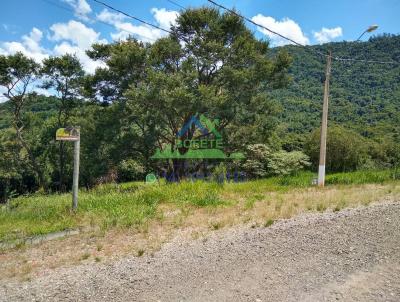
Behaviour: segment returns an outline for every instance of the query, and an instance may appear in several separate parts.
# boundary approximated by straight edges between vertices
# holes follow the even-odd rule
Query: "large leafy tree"
[[[284,53],[280,53],[272,59],[268,57],[268,43],[256,39],[253,34],[245,25],[242,19],[231,13],[223,13],[211,8],[200,8],[183,11],[177,20],[176,26],[171,28],[172,34],[155,42],[151,45],[143,45],[133,39],[107,46],[96,45],[89,54],[93,58],[102,60],[108,67],[97,71],[95,75],[89,79],[88,91],[102,98],[101,101],[110,100],[123,104],[125,113],[129,115],[128,121],[136,125],[135,129],[146,142],[154,143],[162,149],[166,144],[173,146],[177,133],[184,123],[197,113],[203,113],[212,119],[219,119],[219,129],[224,135],[228,152],[237,149],[247,142],[264,142],[274,130],[276,106],[268,98],[267,91],[286,85],[288,79],[286,72],[291,59]],[[196,129],[192,128],[182,138],[192,138]],[[145,152],[146,147],[143,151],[144,156],[150,155]]]
[[[11,104],[12,116],[12,125],[15,131],[17,140],[19,144],[28,157],[28,163],[36,175],[37,180],[40,187],[45,187],[45,181],[43,168],[39,161],[38,156],[28,139],[24,135],[24,130],[27,122],[24,118],[24,110],[31,97],[32,88],[37,78],[39,71],[39,65],[33,60],[19,52],[15,54],[6,56],[0,54],[0,85],[6,90],[3,94],[9,101]]]
[[[113,44],[96,44],[92,45],[92,49],[87,51],[88,56],[93,59],[103,62],[105,67],[97,69],[95,74],[87,76],[84,85],[86,96],[104,104],[115,102],[121,102],[125,100],[124,94],[131,84],[136,86],[144,79],[148,45],[131,38],[125,41]]]
[[[238,148],[250,140],[265,140],[271,133],[274,107],[268,99],[266,90],[283,86],[287,81],[286,72],[290,59],[284,54],[279,54],[274,61],[268,58],[268,44],[255,38],[238,16],[228,13],[221,14],[218,10],[207,8],[186,10],[180,15],[170,37],[158,41],[151,46],[146,81],[138,87],[131,87],[128,93],[134,106],[143,112],[153,111],[152,116],[156,116],[162,129],[163,139],[173,144],[177,132],[182,125],[198,112],[204,113],[211,118],[219,118],[219,131],[228,126],[230,131],[224,134],[230,148]],[[191,139],[193,129],[186,134]]]
[[[43,83],[42,87],[46,89],[53,89],[57,92],[59,101],[58,103],[57,128],[69,126],[72,111],[78,104],[78,99],[84,74],[81,63],[75,55],[67,54],[59,57],[50,57],[44,60],[41,72]],[[58,156],[59,176],[59,186],[61,191],[65,191],[66,187],[65,177],[66,155],[66,145],[64,141],[60,141],[59,144]]]
[[[8,200],[9,195],[12,181],[21,180],[21,170],[22,165],[19,157],[19,152],[20,146],[12,139],[12,135],[10,130],[6,129],[7,130],[0,130],[0,190],[0,203],[5,202]]]

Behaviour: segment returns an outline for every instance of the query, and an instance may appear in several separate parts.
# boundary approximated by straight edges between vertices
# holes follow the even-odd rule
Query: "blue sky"
[[[0,54],[6,54],[21,51],[39,61],[50,55],[60,55],[66,53],[76,53],[81,60],[87,72],[93,72],[99,63],[91,62],[85,55],[85,50],[94,42],[110,42],[116,39],[124,39],[130,33],[135,33],[138,39],[151,42],[164,34],[160,31],[149,28],[136,21],[123,17],[90,0],[21,0],[17,1],[4,1],[0,15]],[[400,34],[400,0],[336,0],[332,1],[310,0],[299,1],[293,0],[219,0],[218,2],[228,7],[234,7],[249,18],[282,33],[303,44],[317,44],[331,41],[354,40],[371,24],[378,24],[379,28],[376,33]],[[136,1],[120,0],[102,0],[113,6],[162,27],[168,27],[175,20],[180,8],[165,0]],[[174,0],[185,7],[195,7],[210,4],[205,0]],[[273,46],[282,45],[286,42],[273,36],[268,36]],[[266,33],[251,24],[247,25],[260,37],[266,37]]]

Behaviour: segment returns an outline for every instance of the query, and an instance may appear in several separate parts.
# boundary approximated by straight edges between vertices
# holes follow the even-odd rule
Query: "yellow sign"
[[[69,141],[77,141],[80,139],[79,128],[69,127],[65,128],[59,128],[56,133],[56,140]]]

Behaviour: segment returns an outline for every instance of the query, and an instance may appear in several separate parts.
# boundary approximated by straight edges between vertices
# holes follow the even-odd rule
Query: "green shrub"
[[[226,182],[227,178],[226,179],[227,172],[227,168],[225,164],[223,163],[221,163],[215,167],[214,168],[212,174],[212,180],[218,183],[222,183]]]
[[[242,167],[249,176],[255,178],[259,178],[276,175],[290,175],[302,170],[306,167],[310,166],[309,157],[300,151],[295,151],[289,152],[282,150],[273,153],[270,148],[263,144],[248,145],[247,158]]]
[[[373,166],[368,160],[369,157],[367,152],[369,145],[365,138],[356,132],[339,126],[331,125],[328,130],[327,144],[326,171],[343,172],[353,171],[360,168],[364,165],[369,166]],[[319,160],[320,140],[320,134],[319,130],[315,130],[311,135],[309,140],[306,145],[306,152],[309,156],[313,165],[313,169],[317,169]]]
[[[121,161],[117,168],[118,178],[119,182],[124,182],[129,181],[143,179],[145,175],[145,169],[143,165],[139,162],[132,159],[129,159]]]
[[[242,167],[249,176],[253,178],[260,178],[268,176],[268,159],[271,155],[271,151],[269,147],[263,144],[256,144],[247,146],[246,158],[247,158]]]
[[[309,157],[300,151],[295,151],[289,152],[282,150],[271,154],[267,164],[270,174],[275,175],[291,175],[299,171],[304,169],[306,167],[310,166]]]

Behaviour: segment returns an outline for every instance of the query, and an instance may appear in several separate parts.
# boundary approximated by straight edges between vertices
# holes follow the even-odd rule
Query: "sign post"
[[[56,135],[56,140],[65,141],[74,141],[74,166],[73,173],[72,200],[72,209],[76,211],[78,204],[78,194],[79,178],[80,144],[80,127],[68,127],[66,128],[61,128],[57,130]]]

